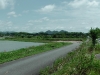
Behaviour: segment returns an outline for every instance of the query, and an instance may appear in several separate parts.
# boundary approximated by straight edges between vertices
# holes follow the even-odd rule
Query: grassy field
[[[100,44],[97,44],[95,48],[93,49],[91,49],[91,44],[89,41],[88,43],[84,43],[79,47],[81,48],[79,48],[74,51],[67,54],[66,57],[62,58],[60,58],[54,62],[55,63],[51,66],[46,68],[40,72],[40,75],[100,75],[100,60],[98,60],[95,58],[95,54],[98,53],[100,53]]]
[[[52,43],[48,43],[44,45],[34,47],[33,45],[33,47],[25,48],[19,50],[7,52],[1,52],[0,55],[0,64],[10,61],[11,61],[21,58],[28,56],[29,56],[40,53],[44,52],[55,49],[56,48],[58,48],[64,46],[72,44],[70,43],[66,43],[62,42],[56,43],[58,42],[50,42]]]

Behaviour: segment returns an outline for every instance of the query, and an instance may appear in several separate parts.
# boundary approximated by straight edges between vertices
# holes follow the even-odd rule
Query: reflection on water
[[[5,52],[15,50],[23,48],[26,48],[32,46],[38,46],[43,44],[45,43],[41,43],[29,42],[25,42],[13,41],[0,41],[0,52],[4,52],[7,51]]]

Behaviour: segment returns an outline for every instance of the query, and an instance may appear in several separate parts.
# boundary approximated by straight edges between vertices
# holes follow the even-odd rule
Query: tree
[[[90,36],[92,39],[92,43],[94,47],[96,43],[96,38],[97,40],[100,29],[98,28],[95,29],[91,28],[90,32]]]

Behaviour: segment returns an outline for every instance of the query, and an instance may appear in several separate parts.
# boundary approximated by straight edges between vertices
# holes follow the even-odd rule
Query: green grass
[[[15,51],[5,52],[1,52],[0,55],[0,64],[10,61],[14,60],[28,56],[29,56],[40,53],[44,52],[55,49],[56,48],[57,48],[71,44],[72,43],[67,43],[61,42],[59,43],[55,42],[51,42],[53,43],[50,43],[43,45],[35,47],[34,46],[32,47],[20,49]]]
[[[62,41],[60,40],[65,41],[81,41],[85,39],[82,38],[7,38],[4,40],[8,40],[19,41],[32,42],[45,42],[58,41]]]
[[[100,75],[100,60],[97,60],[95,57],[95,53],[94,49],[93,52],[89,52],[89,49],[91,45],[91,43],[86,43],[88,44],[84,43],[79,47],[81,48],[79,48],[74,51],[67,54],[66,57],[60,58],[54,62],[54,64],[50,67],[48,67],[40,72],[40,75]]]

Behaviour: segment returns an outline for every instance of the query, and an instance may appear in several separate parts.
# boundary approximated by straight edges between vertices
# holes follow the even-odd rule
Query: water
[[[23,48],[31,47],[32,46],[37,46],[45,44],[43,43],[28,42],[24,42],[14,41],[0,41],[0,52],[6,52],[16,50]]]

